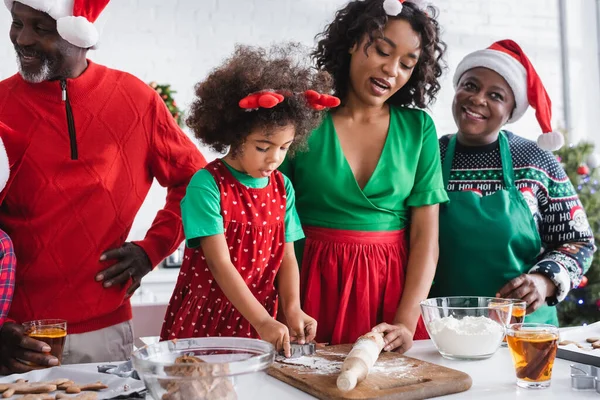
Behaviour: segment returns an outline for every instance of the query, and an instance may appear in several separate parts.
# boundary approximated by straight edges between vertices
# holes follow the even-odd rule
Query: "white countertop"
[[[527,399],[542,399],[546,400],[559,399],[563,400],[569,397],[580,399],[600,399],[600,395],[595,391],[576,391],[571,389],[570,369],[571,361],[557,359],[554,365],[551,384],[550,388],[536,390],[519,388],[516,384],[516,378],[510,354],[507,348],[500,348],[495,355],[486,360],[474,361],[455,361],[444,359],[437,351],[431,341],[416,341],[412,349],[405,355],[411,357],[465,372],[470,375],[473,381],[473,385],[468,391],[443,397],[450,399],[488,399],[492,400]],[[264,388],[265,398],[279,398],[289,400],[298,400],[313,399],[315,398],[271,377],[267,380],[269,386]]]
[[[487,360],[473,361],[454,361],[445,359],[439,355],[432,342],[428,340],[415,342],[414,347],[405,355],[415,358],[462,371],[470,375],[473,381],[471,389],[462,393],[444,396],[449,399],[492,399],[496,400],[521,399],[543,399],[547,400],[571,398],[600,400],[600,395],[594,391],[576,391],[571,389],[570,382],[570,367],[571,361],[556,359],[554,366],[550,388],[538,390],[518,388],[515,384],[515,374],[511,358],[507,348],[500,348],[494,356]],[[313,397],[268,375],[259,395],[255,398],[262,399],[275,399],[300,400],[315,399]],[[84,364],[79,367],[96,371],[96,364]],[[146,399],[151,400],[150,395]]]

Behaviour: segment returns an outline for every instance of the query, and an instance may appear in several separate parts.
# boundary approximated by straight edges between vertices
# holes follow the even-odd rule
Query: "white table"
[[[571,361],[557,359],[554,365],[551,384],[550,388],[536,390],[519,388],[516,384],[516,378],[510,354],[507,348],[500,348],[494,356],[486,360],[474,361],[455,361],[444,359],[437,351],[431,341],[416,341],[412,349],[405,355],[418,359],[444,366],[467,373],[472,377],[473,385],[468,391],[443,397],[450,399],[492,399],[496,400],[523,399],[542,399],[546,400],[571,398],[600,400],[600,395],[594,391],[576,391],[571,389],[570,382],[570,369]],[[291,400],[315,399],[314,398],[273,378],[269,377],[269,386],[264,388],[264,394],[271,397],[264,398],[283,398]]]
[[[454,361],[445,359],[439,355],[432,342],[428,340],[415,342],[414,347],[405,355],[415,358],[462,371],[470,375],[473,381],[471,389],[462,393],[446,396],[450,399],[492,399],[496,400],[523,399],[542,399],[546,400],[571,398],[600,400],[600,395],[594,391],[576,391],[571,389],[570,382],[570,367],[571,361],[557,359],[554,365],[551,387],[547,389],[524,389],[517,387],[515,382],[516,378],[511,358],[507,348],[500,348],[494,356],[487,360],[473,361]],[[266,399],[306,400],[315,398],[270,376],[262,387],[260,395],[255,398]],[[96,371],[96,364],[83,364],[76,367]],[[150,395],[146,399],[151,400]]]

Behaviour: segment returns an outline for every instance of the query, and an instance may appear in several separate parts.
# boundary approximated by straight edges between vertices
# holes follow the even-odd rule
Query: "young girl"
[[[205,336],[226,336],[259,337],[289,354],[290,338],[301,343],[315,339],[317,322],[300,309],[298,266],[294,254],[293,242],[304,237],[294,205],[295,199],[292,185],[277,169],[289,151],[302,144],[308,134],[321,120],[320,109],[340,103],[334,97],[318,94],[331,91],[328,75],[297,63],[295,45],[266,50],[240,46],[231,58],[196,87],[197,98],[192,107],[187,123],[201,142],[219,152],[229,151],[226,156],[210,163],[193,176],[181,205],[183,222],[187,245],[181,272],[168,309],[161,334],[162,339]],[[279,300],[290,331],[275,319]]]
[[[427,334],[420,318],[419,302],[427,297],[437,263],[438,203],[448,201],[442,181],[436,130],[430,117],[422,109],[434,98],[440,87],[438,80],[442,71],[440,60],[444,50],[433,9],[421,10],[414,2],[393,0],[352,1],[338,13],[322,35],[314,55],[319,67],[333,75],[336,96],[342,98],[342,106],[326,116],[322,125],[311,135],[307,152],[300,152],[280,168],[294,183],[297,194],[297,207],[306,237],[301,269],[303,309],[319,321],[317,341],[335,344],[352,342],[372,328],[385,333],[386,350],[397,349],[404,351],[411,347],[413,337],[426,338]]]

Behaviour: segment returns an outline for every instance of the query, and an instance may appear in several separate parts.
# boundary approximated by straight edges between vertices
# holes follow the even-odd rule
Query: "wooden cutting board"
[[[370,399],[403,400],[423,399],[466,391],[471,387],[472,383],[471,377],[465,373],[423,361],[407,357],[391,352],[382,352],[377,362],[366,379],[353,390],[345,393],[337,389],[336,382],[343,360],[352,348],[351,344],[331,346],[317,350],[316,354],[311,356],[305,356],[295,359],[278,359],[267,372],[272,376],[305,392],[320,399],[334,400],[357,399],[366,400]]]

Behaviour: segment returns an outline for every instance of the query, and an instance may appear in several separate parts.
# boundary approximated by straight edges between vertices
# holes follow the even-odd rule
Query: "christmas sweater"
[[[144,240],[134,242],[143,248],[154,266],[176,249],[183,239],[180,203],[188,183],[194,173],[205,165],[205,160],[195,146],[179,128],[158,94],[146,84],[129,74],[104,67],[88,61],[88,67],[79,78],[33,84],[24,81],[18,73],[0,83],[0,120],[30,140],[19,170],[13,180],[0,209],[0,225],[12,238],[18,262],[15,290],[9,317],[18,322],[37,319],[58,318],[67,320],[69,333],[81,333],[100,329],[131,319],[131,305],[124,295],[128,285],[105,288],[95,280],[96,274],[112,265],[115,261],[99,262],[100,256],[104,251],[122,246],[154,179],[168,189],[165,207],[158,212]]]
[[[508,139],[515,176],[515,183],[528,204],[542,240],[542,248],[535,265],[530,269],[529,273],[540,273],[550,278],[557,287],[556,297],[548,302],[552,305],[564,299],[571,288],[578,286],[584,274],[590,266],[595,248],[594,237],[582,205],[572,184],[561,166],[552,153],[541,149],[534,142],[505,131]],[[485,146],[473,147],[462,146],[457,140],[455,155],[447,188],[447,192],[468,190],[474,191],[482,196],[487,196],[503,188],[502,166],[498,141]],[[440,150],[443,163],[450,135],[440,138]]]

